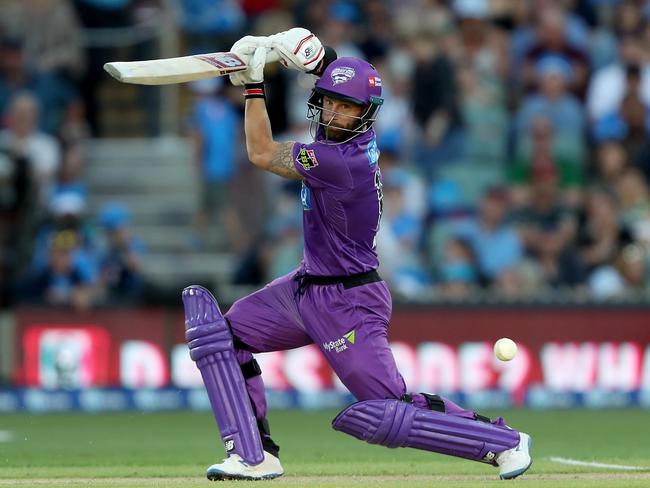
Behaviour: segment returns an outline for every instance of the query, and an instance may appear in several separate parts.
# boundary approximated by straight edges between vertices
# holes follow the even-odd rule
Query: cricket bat
[[[236,54],[232,52],[217,52],[205,54],[153,60],[125,62],[109,62],[104,65],[104,69],[112,76],[120,82],[145,85],[160,85],[187,82],[206,78],[224,76],[247,69],[246,63]],[[278,61],[280,57],[276,51],[272,49],[267,54],[266,63]]]

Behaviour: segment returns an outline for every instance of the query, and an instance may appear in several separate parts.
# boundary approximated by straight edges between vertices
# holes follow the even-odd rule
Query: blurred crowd
[[[372,62],[381,74],[385,100],[376,127],[384,189],[384,213],[377,242],[382,274],[397,295],[412,299],[431,296],[460,300],[487,294],[512,298],[531,298],[548,295],[603,299],[649,295],[650,279],[650,1],[636,0],[199,0],[0,0],[0,211],[3,300],[7,302],[9,282],[19,298],[78,306],[138,300],[146,284],[139,267],[144,245],[129,232],[129,209],[114,201],[96,215],[87,215],[84,139],[102,135],[99,86],[103,63],[114,58],[111,46],[88,41],[88,33],[104,29],[138,28],[147,31],[161,14],[172,16],[185,54],[226,50],[244,34],[265,35],[299,25],[310,29],[342,56],[358,56]],[[180,115],[184,134],[192,138],[202,188],[189,247],[201,251],[217,249],[207,236],[215,228],[223,238],[217,248],[239,256],[232,283],[258,285],[295,268],[302,255],[300,186],[254,170],[244,159],[242,95],[222,78],[188,84],[186,110]],[[269,111],[274,132],[282,140],[309,140],[305,105],[314,77],[268,65],[266,72]],[[156,57],[145,35],[133,47],[133,57]],[[145,95],[141,101],[146,110],[153,101]]]

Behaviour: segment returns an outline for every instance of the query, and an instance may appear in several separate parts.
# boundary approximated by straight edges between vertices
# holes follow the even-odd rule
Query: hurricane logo
[[[331,74],[332,82],[333,80],[334,85],[341,84],[350,81],[356,74],[354,69],[350,67],[338,67],[333,70]]]

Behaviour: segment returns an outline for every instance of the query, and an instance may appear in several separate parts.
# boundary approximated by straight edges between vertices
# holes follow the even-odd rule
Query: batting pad
[[[191,357],[196,363],[201,373],[227,454],[237,453],[248,463],[253,465],[261,463],[264,458],[261,440],[240,366],[235,355],[232,335],[215,299],[209,291],[197,285],[193,285],[183,289],[182,296],[185,312],[185,333]]]
[[[399,400],[370,400],[354,403],[339,413],[332,423],[334,429],[351,435],[372,444],[379,444],[390,448],[410,447],[473,460],[493,464],[498,453],[517,446],[519,442],[519,433],[505,426],[456,416],[421,408]]]

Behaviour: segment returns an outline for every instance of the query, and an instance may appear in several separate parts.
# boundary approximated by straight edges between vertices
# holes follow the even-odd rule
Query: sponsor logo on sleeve
[[[302,182],[301,191],[301,201],[304,211],[308,211],[312,209],[311,202],[311,193],[309,188],[305,185],[304,181]]]
[[[296,160],[305,170],[309,170],[317,166],[318,166],[318,162],[314,152],[314,150],[305,148],[303,146],[300,150],[296,158]]]
[[[331,74],[331,78],[334,84],[335,85],[345,83],[349,81],[354,77],[356,73],[354,69],[355,68],[342,66],[343,67],[338,67],[333,70]]]
[[[369,143],[366,152],[369,162],[369,167],[374,165],[379,161],[380,152],[378,148],[377,143],[374,137]]]

